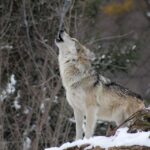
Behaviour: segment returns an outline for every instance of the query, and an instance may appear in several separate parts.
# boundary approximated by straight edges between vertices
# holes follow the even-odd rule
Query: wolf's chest
[[[75,107],[79,109],[82,109],[82,112],[84,110],[86,102],[86,97],[85,99],[86,96],[84,90],[82,88],[78,88],[73,90],[72,89],[66,90],[66,95],[68,103],[74,108]]]

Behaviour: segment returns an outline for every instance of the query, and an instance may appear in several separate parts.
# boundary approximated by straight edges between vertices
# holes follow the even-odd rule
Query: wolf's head
[[[62,79],[64,87],[66,87],[66,88],[77,83],[81,80],[86,77],[93,76],[95,77],[95,70],[93,70],[92,60],[96,59],[95,58],[95,56],[93,52],[92,52],[84,46],[77,40],[73,38],[72,38],[65,32],[61,31],[55,42],[57,46],[59,49],[59,64],[60,72]],[[95,82],[95,80],[91,80],[93,81],[89,83],[91,83]]]
[[[73,38],[70,37],[66,32],[62,31],[60,31],[58,36],[56,40],[55,41],[56,44],[59,49],[59,55],[60,53],[61,57],[63,57],[67,58],[68,55],[69,59],[71,57],[76,60],[76,59],[80,60],[78,59],[91,60],[95,59],[95,56],[93,52],[92,52],[84,46],[81,44],[80,43],[77,39]]]

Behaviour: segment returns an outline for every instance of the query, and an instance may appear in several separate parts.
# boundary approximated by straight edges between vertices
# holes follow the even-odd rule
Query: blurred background
[[[0,150],[41,150],[47,147],[53,146],[57,146],[67,141],[73,141],[75,134],[75,125],[73,117],[73,112],[65,98],[65,92],[60,79],[57,57],[58,55],[58,50],[55,45],[54,41],[58,31],[61,15],[65,0],[1,0],[0,3]],[[72,0],[71,6],[65,18],[65,27],[68,33],[73,37],[77,38],[83,44],[96,53],[97,58],[95,62],[95,68],[103,75],[141,95],[145,100],[147,107],[150,102],[150,0]],[[103,133],[101,125],[101,133]]]

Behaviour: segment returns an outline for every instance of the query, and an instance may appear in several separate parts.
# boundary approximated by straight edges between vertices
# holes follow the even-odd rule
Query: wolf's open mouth
[[[56,42],[63,42],[64,41],[62,37],[63,35],[64,30],[60,30],[58,35],[56,39]]]

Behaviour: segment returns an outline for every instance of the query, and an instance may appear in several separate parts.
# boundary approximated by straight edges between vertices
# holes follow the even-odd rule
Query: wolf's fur
[[[69,103],[72,107],[74,111],[74,114],[76,122],[76,139],[82,138],[83,132],[82,125],[84,116],[86,116],[86,120],[85,137],[88,138],[92,136],[94,131],[95,124],[97,119],[105,120],[110,121],[115,121],[117,125],[118,125],[132,114],[140,109],[144,108],[144,103],[139,95],[135,94],[127,89],[120,86],[114,83],[102,76],[98,74],[92,66],[92,62],[95,58],[95,55],[88,49],[82,45],[77,40],[72,38],[64,32],[62,35],[63,42],[55,42],[59,49],[59,62],[60,72],[63,84],[66,91],[66,96]]]

